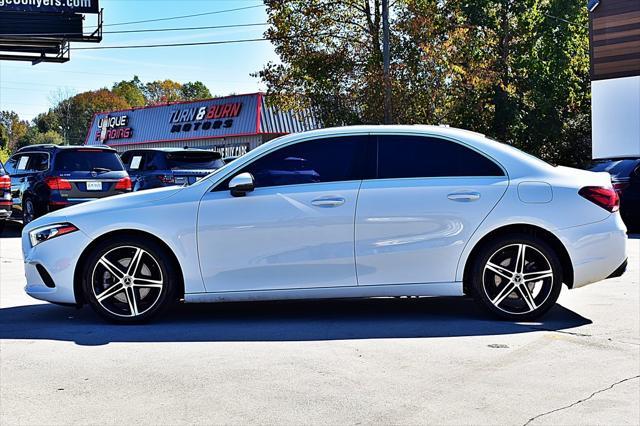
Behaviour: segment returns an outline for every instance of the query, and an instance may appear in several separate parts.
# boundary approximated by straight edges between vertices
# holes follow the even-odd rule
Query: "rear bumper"
[[[586,225],[563,229],[555,232],[569,253],[574,271],[574,280],[572,288],[577,288],[606,279],[617,272],[621,275],[624,271],[619,270],[627,258],[627,230],[619,214],[612,214],[606,220]]]
[[[628,265],[628,259],[625,259],[625,260],[611,275],[607,277],[607,279],[620,277],[621,276],[625,273]]]
[[[12,202],[10,201],[0,201],[0,220],[8,219],[11,215],[12,211]]]

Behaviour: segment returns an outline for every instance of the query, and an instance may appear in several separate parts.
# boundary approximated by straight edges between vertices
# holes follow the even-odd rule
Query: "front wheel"
[[[523,321],[536,319],[544,314],[557,302],[562,286],[562,270],[560,261],[553,248],[542,239],[526,234],[499,237],[483,247],[480,254],[475,260],[472,271],[472,284],[476,300],[487,310],[503,319],[514,321]]]
[[[86,300],[97,313],[109,321],[121,323],[139,323],[147,321],[167,308],[175,299],[177,273],[171,261],[171,257],[165,248],[153,241],[133,237],[129,238],[117,238],[105,241],[93,249],[85,264],[83,279],[83,289]]]

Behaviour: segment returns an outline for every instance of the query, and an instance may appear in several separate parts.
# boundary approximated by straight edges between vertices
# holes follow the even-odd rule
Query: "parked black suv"
[[[11,188],[11,181],[9,176],[6,172],[1,161],[0,162],[0,228],[1,230],[5,220],[11,216],[12,205]]]
[[[173,185],[189,185],[225,165],[219,152],[196,149],[153,148],[151,149],[136,149],[128,151],[122,154],[122,160],[132,180],[134,191],[144,190],[154,188]]]
[[[34,145],[19,149],[6,163],[5,168],[11,178],[11,187],[14,211],[21,215],[25,224],[51,211],[75,204],[131,191],[131,182],[116,151],[112,148],[79,146]]]
[[[614,188],[617,191],[620,198],[620,211],[623,219],[630,232],[640,232],[640,158],[617,158],[613,159],[600,160],[594,164],[590,170],[600,172],[607,172],[611,175]]]

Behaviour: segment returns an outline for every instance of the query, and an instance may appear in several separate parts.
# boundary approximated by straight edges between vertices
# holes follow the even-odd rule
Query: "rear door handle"
[[[318,207],[337,207],[342,205],[346,202],[345,198],[332,196],[330,197],[323,197],[313,200],[311,204]]]
[[[474,192],[461,192],[459,193],[452,193],[448,195],[448,199],[453,201],[464,202],[470,202],[479,200],[481,196],[480,193]]]

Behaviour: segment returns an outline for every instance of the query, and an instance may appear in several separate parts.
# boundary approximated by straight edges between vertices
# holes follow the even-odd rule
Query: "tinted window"
[[[145,166],[146,161],[145,160],[146,155],[142,152],[126,152],[121,157],[126,169],[135,171],[136,170],[143,170]]]
[[[178,152],[168,153],[166,156],[167,167],[171,170],[183,169],[216,169],[224,166],[221,154],[217,152],[201,151],[186,151],[182,152]]]
[[[68,151],[61,151],[56,155],[55,164],[55,169],[58,171],[70,172],[77,171],[92,171],[96,170],[113,171],[123,171],[123,166],[118,156],[115,152],[91,150],[72,150]]]
[[[380,136],[378,146],[378,178],[446,177],[467,176],[503,176],[504,172],[497,164],[475,151],[460,144],[437,138],[400,135],[396,136]]]
[[[328,182],[356,180],[362,179],[361,163],[364,158],[362,144],[366,141],[366,137],[352,136],[348,137],[321,139],[299,143],[282,148],[257,160],[239,172],[249,172],[254,176],[256,187],[263,187]],[[227,184],[222,186],[227,189]]]
[[[11,174],[32,173],[48,170],[49,156],[44,153],[30,153],[13,156],[11,160],[7,162],[7,167]]]

